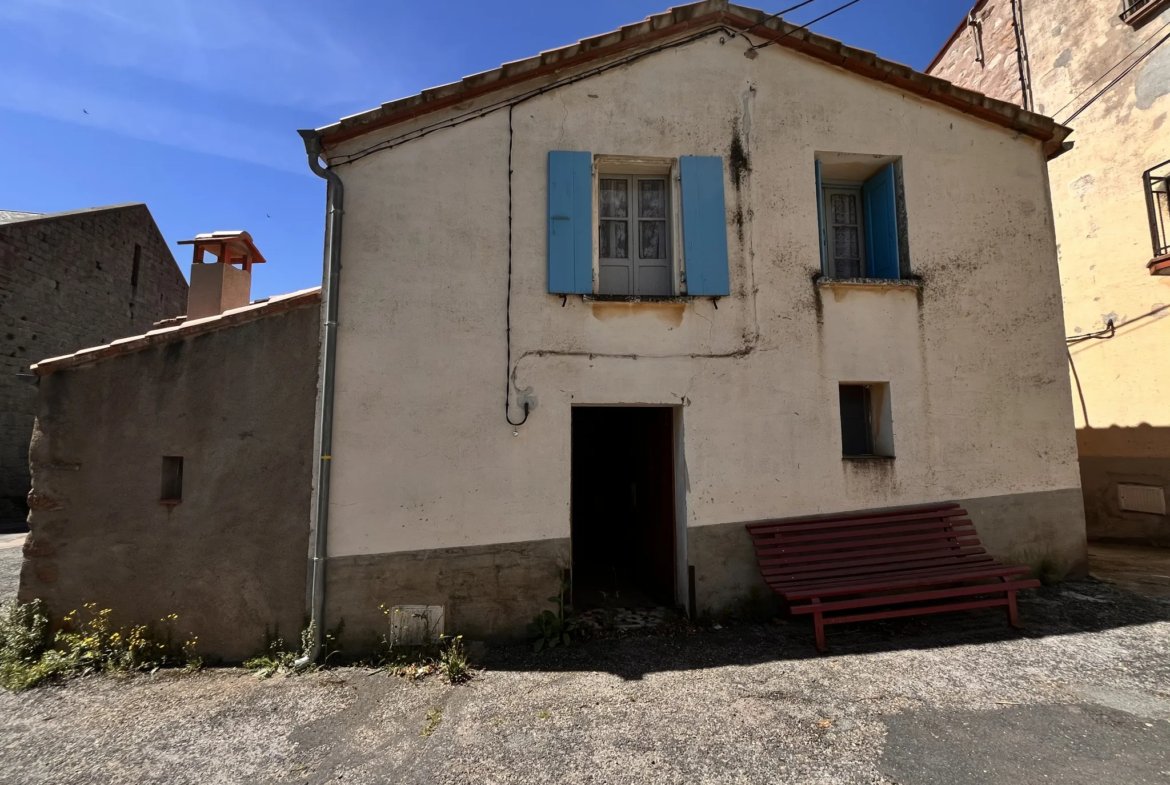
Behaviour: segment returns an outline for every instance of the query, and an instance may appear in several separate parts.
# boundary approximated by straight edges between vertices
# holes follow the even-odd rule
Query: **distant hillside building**
[[[27,514],[26,499],[30,484],[28,452],[37,404],[37,390],[30,382],[30,366],[40,360],[149,330],[155,321],[184,313],[188,285],[145,204],[126,204],[50,214],[0,211],[0,333],[4,339],[0,349],[0,525],[22,521]]]

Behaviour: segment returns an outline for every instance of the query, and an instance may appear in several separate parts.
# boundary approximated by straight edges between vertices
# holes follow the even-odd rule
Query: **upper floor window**
[[[1123,7],[1120,17],[1122,21],[1134,27],[1138,27],[1155,16],[1162,10],[1170,5],[1170,0],[1122,0]]]
[[[1143,175],[1145,196],[1152,243],[1153,259],[1148,266],[1152,274],[1170,274],[1170,237],[1168,237],[1168,226],[1170,219],[1170,161],[1166,161],[1146,171]]]
[[[816,171],[822,273],[829,278],[842,279],[865,278],[891,280],[901,279],[907,267],[907,245],[899,160],[877,157],[827,153],[817,156]]]
[[[548,289],[549,293],[636,297],[655,297],[685,295],[726,296],[730,291],[723,158],[716,156],[682,156],[678,158],[648,158],[600,155],[579,151],[550,151],[548,161]]]
[[[598,279],[597,294],[607,295],[668,296],[673,293],[673,270],[670,233],[671,217],[668,176],[660,176],[612,173],[602,173],[599,179]]]

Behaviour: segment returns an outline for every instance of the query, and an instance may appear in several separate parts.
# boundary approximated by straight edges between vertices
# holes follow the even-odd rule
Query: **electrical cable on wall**
[[[1066,344],[1071,346],[1083,341],[1096,339],[1099,340],[1106,340],[1114,337],[1116,333],[1113,319],[1109,319],[1105,329],[1098,331],[1076,336],[1070,336],[1066,337]]]
[[[508,190],[508,258],[506,308],[506,375],[505,398],[505,415],[507,422],[515,428],[525,423],[529,415],[529,402],[524,403],[524,417],[518,422],[513,422],[510,417],[511,359],[511,344],[510,305],[512,285],[513,251],[513,207],[512,184],[513,124],[513,106],[508,106],[508,149],[507,168]]]

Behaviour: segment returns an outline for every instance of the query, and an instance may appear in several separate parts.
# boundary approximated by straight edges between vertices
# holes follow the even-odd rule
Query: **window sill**
[[[843,455],[841,460],[850,462],[871,463],[891,462],[895,460],[895,456],[887,456],[866,454],[864,455]]]
[[[181,503],[181,500],[177,499],[163,499],[159,501],[159,504],[172,507],[177,505]]]
[[[582,296],[584,302],[613,303],[689,303],[701,298],[700,296],[680,295],[644,296],[609,295],[592,294]]]
[[[924,283],[919,279],[890,279],[860,278],[838,279],[822,276],[816,279],[817,287],[832,288],[869,289],[889,289],[893,288],[914,289],[921,289]]]

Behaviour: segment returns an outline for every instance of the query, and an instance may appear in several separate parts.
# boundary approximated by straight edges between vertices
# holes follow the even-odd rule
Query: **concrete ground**
[[[1165,548],[1137,545],[1090,543],[1089,548],[1090,571],[1092,575],[1126,589],[1143,594],[1170,597],[1170,548]]]
[[[452,688],[434,679],[410,682],[356,667],[261,681],[240,670],[210,669],[191,675],[168,672],[124,678],[94,677],[16,695],[0,694],[0,783],[231,783],[241,782],[446,783],[932,783],[1170,783],[1170,598],[1145,596],[1090,578],[1029,593],[1020,602],[1026,633],[1011,633],[1000,612],[976,612],[830,628],[831,656],[817,657],[806,624],[743,625],[664,636],[589,642],[536,656],[525,647],[489,649],[481,672],[468,684]],[[0,568],[14,565],[0,548]]]

